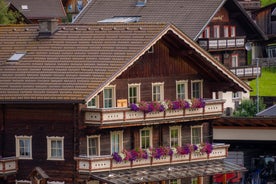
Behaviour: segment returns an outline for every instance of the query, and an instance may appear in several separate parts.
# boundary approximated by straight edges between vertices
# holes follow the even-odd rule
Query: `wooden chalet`
[[[216,60],[181,31],[171,24],[153,23],[105,24],[106,23],[57,25],[53,20],[42,25],[50,25],[46,28],[38,25],[24,25],[0,26],[0,131],[0,180],[4,183],[30,183],[38,172],[48,182],[81,183],[182,183],[209,183],[212,175],[219,173],[223,174],[235,171],[245,171],[245,168],[223,161],[227,157],[229,144],[212,144],[212,121],[222,116],[225,101],[218,98],[218,91],[247,91],[251,88]],[[131,151],[136,150],[137,157],[123,157]],[[151,109],[145,110],[146,105],[151,104]],[[189,101],[196,102],[188,105]],[[136,104],[140,104],[138,111]]]
[[[104,0],[92,0],[86,6],[72,23],[117,22],[170,22],[185,33],[225,66],[242,79],[246,81],[254,79],[261,74],[260,67],[252,63],[251,57],[256,58],[258,53],[262,50],[262,42],[266,37],[259,27],[255,24],[246,12],[236,0],[211,0],[183,1],[173,0],[169,1],[158,0],[142,1],[136,0],[124,1],[116,0],[112,1]],[[219,94],[221,98],[226,99],[225,108],[226,115],[231,115],[233,111],[243,98],[249,98],[249,93],[238,92],[234,93],[227,91]],[[246,48],[252,48],[251,51],[247,51]]]

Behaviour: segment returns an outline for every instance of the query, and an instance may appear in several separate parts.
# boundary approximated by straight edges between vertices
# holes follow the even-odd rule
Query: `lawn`
[[[262,69],[262,73],[258,80],[259,82],[259,96],[276,96],[276,67],[269,69],[268,68],[264,68]],[[250,85],[253,90],[250,94],[250,96],[256,96],[256,79],[250,82]]]
[[[263,7],[276,2],[276,0],[261,0],[261,6]]]

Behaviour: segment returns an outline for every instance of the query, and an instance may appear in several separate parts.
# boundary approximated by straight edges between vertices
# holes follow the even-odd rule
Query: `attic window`
[[[10,62],[16,62],[20,60],[26,53],[20,52],[22,53],[16,53],[11,56],[7,61]]]
[[[127,23],[134,22],[138,22],[140,18],[140,16],[113,16],[115,17],[105,19],[97,22],[104,23]]]
[[[21,5],[22,10],[28,10],[28,5]]]

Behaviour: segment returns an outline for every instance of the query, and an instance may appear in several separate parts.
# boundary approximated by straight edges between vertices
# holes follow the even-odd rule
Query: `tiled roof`
[[[239,18],[236,18],[240,25],[244,27],[247,32],[248,38],[253,40],[266,38],[264,34],[256,24],[255,24],[236,0],[166,0],[146,0],[145,6],[136,6],[136,4],[139,0],[94,0],[89,2],[87,6],[83,9],[74,21],[74,23],[93,23],[114,17],[139,17],[139,22],[169,22],[173,24],[191,38],[191,39],[196,40],[215,15],[222,7],[226,7],[230,11]]]
[[[77,23],[91,23],[95,22],[115,16],[141,16],[139,22],[171,22],[191,38],[194,39],[197,35],[206,25],[218,10],[223,4],[225,0],[168,0],[170,1],[162,0],[147,0],[145,6],[139,7],[135,5],[138,0],[92,0],[87,6],[80,14],[74,22]]]
[[[7,26],[0,26],[0,101],[25,100],[84,100],[88,94],[92,93],[97,88],[116,73],[140,51],[144,49],[157,35],[168,26],[165,24],[140,24],[128,25],[124,24],[112,25],[107,25],[98,24],[94,25],[66,25],[59,27],[59,29],[51,38],[45,39],[37,39],[38,31],[38,25],[33,25],[27,26],[19,25],[15,27]],[[17,62],[6,62],[15,52],[27,53]]]
[[[264,116],[269,117],[276,117],[276,104],[272,106],[256,114],[256,116],[260,116],[260,117]]]
[[[157,41],[165,34],[176,34],[175,39],[181,39],[200,54],[205,62],[209,63],[210,69],[235,83],[242,90],[250,90],[249,86],[224,67],[185,35],[172,25],[159,23],[151,24],[142,23],[122,24],[96,24],[84,25],[72,24],[60,25],[57,32],[49,38],[38,38],[39,25],[30,25],[0,26],[0,102],[41,101],[72,101],[83,102],[88,100],[99,92],[117,77],[142,55]],[[23,53],[23,57],[16,62],[7,60],[16,52]]]
[[[11,3],[26,17],[29,19],[33,19],[60,18],[66,17],[66,14],[62,4],[62,1],[60,0],[7,0]]]

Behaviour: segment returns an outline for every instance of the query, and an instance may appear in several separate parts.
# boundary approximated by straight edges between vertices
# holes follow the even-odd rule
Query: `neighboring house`
[[[259,26],[267,36],[269,38],[268,39],[265,43],[264,41],[264,46],[267,47],[263,50],[267,53],[260,55],[264,57],[264,58],[261,59],[261,65],[266,59],[268,63],[270,59],[271,62],[266,64],[267,65],[273,65],[273,64],[272,60],[276,58],[276,3],[274,3],[270,5],[259,9],[253,12],[252,15],[253,13],[252,17]],[[276,62],[276,61],[274,61],[274,66]]]
[[[258,73],[260,73],[260,69],[252,65],[248,61],[249,54],[245,46],[252,42],[254,54],[261,47],[257,47],[266,37],[260,29],[252,20],[236,0],[213,0],[207,1],[203,0],[193,1],[183,1],[173,0],[169,1],[157,0],[142,1],[136,0],[125,1],[117,0],[112,1],[106,0],[92,0],[87,5],[72,23],[86,23],[103,22],[107,23],[114,22],[171,22],[191,38],[199,43],[200,46],[209,52],[229,69],[236,74],[242,79],[246,81],[255,79]],[[225,108],[228,108],[227,112],[232,112],[236,105],[240,103],[243,98],[249,98],[249,92],[245,93],[239,92],[235,93],[223,91],[219,94],[221,98],[226,99]]]
[[[229,145],[221,144],[212,145],[212,121],[222,116],[224,100],[214,98],[219,91],[247,91],[251,88],[174,26],[170,24],[155,23],[115,24],[85,24],[58,25],[54,22],[47,22],[48,27],[33,25],[0,26],[0,33],[0,105],[0,122],[1,138],[0,149],[1,157],[0,162],[1,182],[23,184],[32,181],[46,182],[85,183],[147,183],[151,182],[174,183],[209,183],[212,175],[238,171],[245,171],[243,167],[231,164],[223,160],[227,155]],[[125,149],[127,150],[138,149],[126,155],[129,161],[117,162]],[[193,99],[193,105],[189,109],[185,100]],[[134,103],[143,105],[138,112]],[[200,146],[196,152],[194,145]],[[146,106],[147,102],[152,105]],[[127,106],[132,103],[131,108]]]
[[[22,14],[12,3],[8,2],[7,4],[8,8],[8,11],[12,11],[13,12],[18,16],[17,21],[16,23],[19,24],[23,24],[21,23],[28,24],[32,22]]]
[[[275,167],[276,163],[276,135],[276,104],[260,112],[253,118],[232,117],[226,118],[222,118],[214,121],[213,126],[213,135],[214,142],[222,142],[232,145],[229,149],[229,155],[231,155],[231,159],[233,162],[242,161],[241,165],[243,165],[250,171],[246,174],[244,179],[258,184],[261,183],[276,183],[276,171]]]
[[[22,14],[33,23],[38,23],[39,20],[46,19],[54,19],[52,18],[58,19],[60,23],[64,17],[65,19],[66,15],[61,0],[12,0],[6,0],[9,2]]]
[[[71,21],[75,19],[75,18],[81,10],[85,7],[89,0],[62,0],[63,5],[68,16],[69,15],[70,15],[72,19]]]
[[[260,0],[238,0],[238,1],[251,17],[251,12],[259,9],[260,7],[261,9],[261,4]]]

